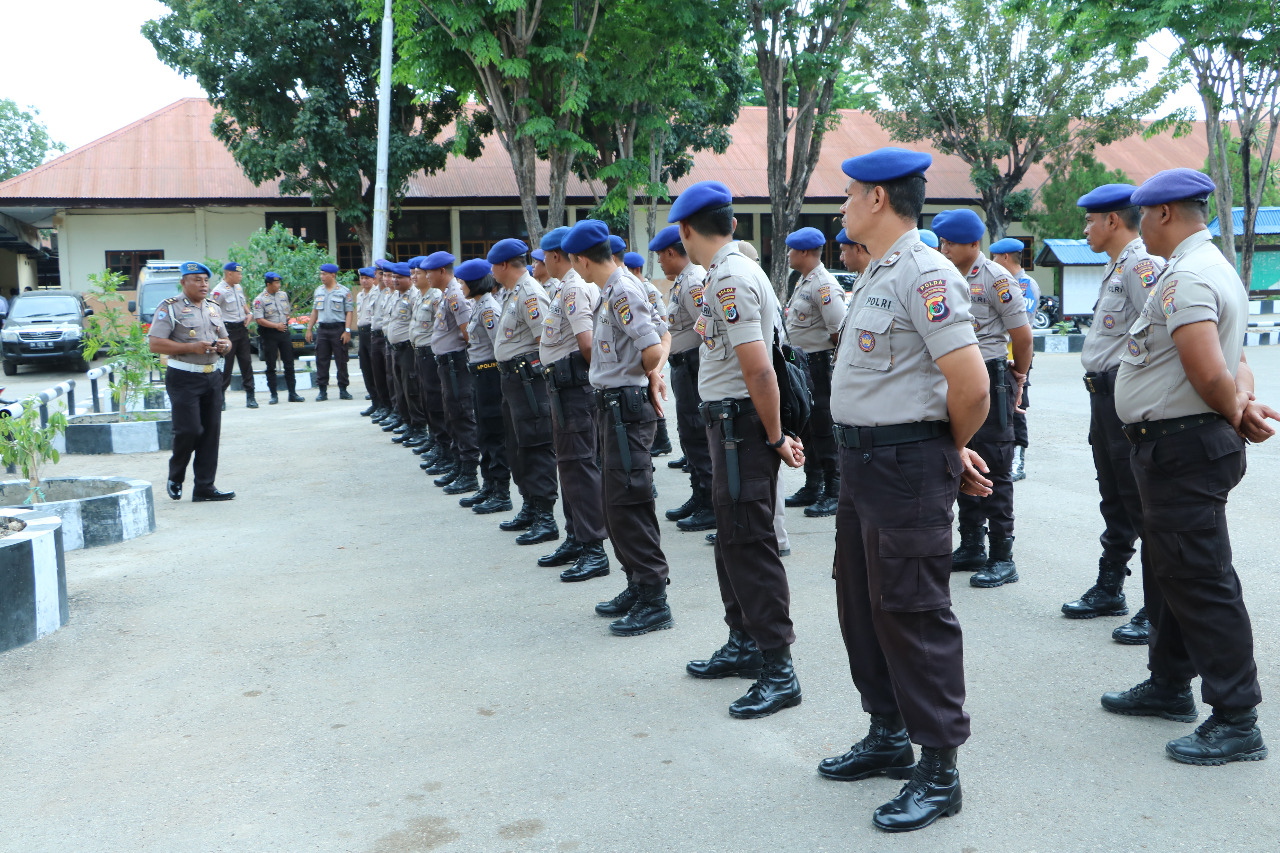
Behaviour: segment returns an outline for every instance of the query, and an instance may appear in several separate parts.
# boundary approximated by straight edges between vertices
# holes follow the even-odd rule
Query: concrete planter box
[[[315,387],[315,371],[295,362],[295,386],[298,391],[309,390]],[[269,393],[265,371],[254,370],[254,387],[255,393]],[[232,375],[228,392],[237,391],[244,391],[243,378],[238,372]],[[282,366],[277,366],[276,384],[278,392],[287,390]]]
[[[144,481],[119,477],[71,477],[66,478],[49,478],[41,481],[46,501],[27,507],[20,506],[28,494],[27,482],[22,480],[0,482],[0,512],[6,512],[7,508],[32,509],[61,518],[63,549],[69,551],[117,543],[155,532],[154,504],[151,483]]]
[[[1041,334],[1033,337],[1033,351],[1051,353],[1077,353],[1081,352],[1085,338],[1085,334]]]
[[[67,453],[90,454],[110,454],[166,451],[172,449],[172,422],[170,412],[166,409],[150,409],[135,413],[148,419],[121,422],[117,413],[88,414],[69,417],[65,434],[65,447]]]
[[[0,652],[23,645],[55,631],[66,623],[69,617],[61,520],[55,515],[30,509],[2,509],[0,513],[0,521],[21,520],[27,527],[0,538]]]
[[[168,410],[170,407],[170,402],[165,388],[162,385],[158,386],[151,386],[144,389],[142,393],[143,408],[147,410]]]

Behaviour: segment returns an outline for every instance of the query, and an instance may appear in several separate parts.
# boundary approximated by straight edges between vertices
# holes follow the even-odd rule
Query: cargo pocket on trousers
[[[727,487],[722,492],[714,490],[713,501],[717,508],[728,507],[728,513],[731,523],[728,530],[719,529],[717,535],[724,543],[736,545],[759,541],[774,533],[773,518],[773,502],[776,498],[776,491],[769,478],[751,478],[742,480],[739,500],[734,504],[729,495]]]
[[[1225,507],[1172,505],[1166,506],[1144,507],[1144,548],[1149,549],[1152,568],[1157,577],[1177,579],[1210,578],[1221,575],[1231,560],[1230,545],[1226,528]]]
[[[606,468],[602,473],[603,485],[607,503],[620,506],[638,505],[653,502],[652,479],[644,476],[641,469],[634,466],[630,476],[620,468]]]
[[[557,458],[564,460],[572,460],[595,459],[597,454],[595,434],[594,430],[578,430],[574,431],[564,430],[556,434]]]
[[[948,526],[932,528],[880,529],[878,551],[880,567],[881,609],[887,612],[922,612],[950,607],[949,581],[951,572],[952,529]]]

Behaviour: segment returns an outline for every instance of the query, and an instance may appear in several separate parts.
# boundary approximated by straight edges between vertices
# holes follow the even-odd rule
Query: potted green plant
[[[45,496],[41,487],[40,466],[46,462],[58,463],[60,455],[55,443],[56,438],[65,431],[68,421],[63,413],[56,411],[50,414],[46,426],[41,426],[39,422],[39,401],[33,396],[23,401],[20,415],[0,419],[0,439],[4,439],[0,451],[0,457],[5,465],[17,468],[26,479],[28,492],[22,503],[25,506],[44,501]]]

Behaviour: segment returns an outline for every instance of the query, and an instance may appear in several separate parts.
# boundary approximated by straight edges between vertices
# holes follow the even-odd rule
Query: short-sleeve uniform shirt
[[[313,309],[317,311],[317,322],[329,323],[334,322],[345,322],[347,313],[354,310],[354,300],[349,290],[344,286],[335,284],[331,291],[323,285],[317,287],[313,293]]]
[[[219,307],[224,322],[242,323],[248,319],[248,304],[242,287],[239,283],[232,285],[222,280],[210,291],[209,298]]]
[[[218,306],[208,299],[195,304],[182,293],[162,301],[154,314],[148,336],[187,343],[198,342],[211,342],[227,338],[228,334]],[[220,362],[223,357],[215,352],[169,356],[170,359],[198,365],[208,365]]]
[[[437,304],[435,321],[431,340],[431,344],[434,354],[441,355],[461,351],[467,347],[463,332],[469,322],[473,308],[472,303],[465,298],[460,282],[453,278],[442,294]]]
[[[558,280],[555,294],[550,296],[539,347],[541,360],[545,364],[552,364],[579,351],[577,335],[583,332],[593,331],[595,313],[600,303],[600,289],[594,284],[586,281],[572,268],[562,279]]]
[[[396,293],[385,330],[388,342],[397,344],[408,342],[410,338],[413,315],[413,287],[402,293]]]
[[[1029,323],[1021,288],[1005,270],[979,253],[978,259],[968,273],[967,278],[970,291],[970,311],[984,361],[1008,357],[1010,339],[1009,330],[1025,326]]]
[[[417,297],[414,303],[411,339],[415,347],[431,347],[435,326],[437,309],[443,297],[443,291],[430,287],[424,291],[415,289]]]
[[[702,338],[694,327],[701,315],[703,296],[703,283],[707,272],[700,266],[689,262],[674,281],[668,295],[667,323],[671,334],[671,353],[684,352],[702,344]]]
[[[631,386],[648,387],[649,381],[642,364],[642,350],[660,343],[666,327],[660,313],[649,300],[642,282],[623,267],[618,267],[610,277],[600,295],[600,305],[595,314],[590,379],[593,388],[604,389]]]
[[[389,293],[394,291],[390,288],[386,288],[379,286],[375,291],[370,305],[368,314],[369,322],[373,330],[385,331],[386,315],[386,303],[389,298]]]
[[[495,347],[497,360],[508,361],[524,353],[537,352],[549,302],[545,289],[527,272],[517,283],[505,300],[499,322]]]
[[[264,291],[255,297],[253,304],[253,316],[255,320],[266,320],[273,323],[282,323],[287,324],[290,315],[291,305],[288,294],[282,287],[274,295]]]
[[[655,309],[661,317],[665,318],[667,313],[667,309],[661,293],[655,285],[648,278],[642,279],[636,278],[641,282],[644,289],[647,301],[650,303],[651,307]]]
[[[1081,354],[1082,365],[1086,371],[1099,373],[1117,369],[1128,340],[1129,330],[1139,318],[1157,278],[1164,266],[1164,261],[1148,254],[1141,238],[1134,238],[1105,270],[1091,323],[1087,331]]]
[[[806,352],[820,352],[835,348],[831,337],[838,333],[846,314],[846,297],[843,289],[826,268],[820,262],[809,274],[801,279],[794,291],[787,307],[786,326],[790,344]]]
[[[473,308],[468,327],[468,362],[474,364],[488,363],[495,361],[494,346],[498,321],[502,308],[491,292],[484,294],[473,301]]]
[[[703,342],[700,358],[698,392],[703,401],[750,398],[735,347],[760,340],[770,347],[779,316],[777,299],[771,284],[760,266],[741,253],[733,241],[717,251],[708,267],[703,290],[703,302],[696,328]]]
[[[372,286],[368,291],[362,289],[355,294],[356,305],[357,326],[367,326],[371,324],[371,313],[380,289],[376,286]]]

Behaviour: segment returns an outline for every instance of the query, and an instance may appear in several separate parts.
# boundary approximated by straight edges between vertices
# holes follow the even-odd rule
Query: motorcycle
[[[1038,307],[1032,317],[1032,328],[1037,329],[1048,329],[1062,320],[1060,304],[1057,298],[1051,295],[1045,295],[1040,298]]]

